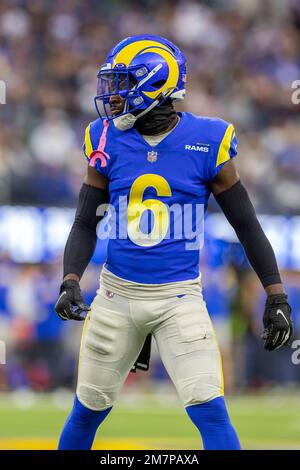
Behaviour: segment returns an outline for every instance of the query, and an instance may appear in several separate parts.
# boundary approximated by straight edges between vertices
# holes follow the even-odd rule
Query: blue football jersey
[[[109,179],[111,229],[105,267],[114,274],[126,280],[149,284],[156,284],[180,281],[196,278],[199,274],[200,238],[199,231],[203,230],[201,214],[205,212],[210,194],[210,184],[225,163],[237,154],[237,139],[233,125],[217,118],[199,117],[189,113],[178,113],[180,120],[176,127],[156,146],[151,147],[135,128],[127,131],[119,131],[111,122],[107,131],[105,152],[108,157],[106,166],[101,166],[100,159],[96,160],[95,169]],[[88,126],[85,133],[84,152],[88,161],[93,151],[97,150],[103,130],[102,120],[98,119]]]

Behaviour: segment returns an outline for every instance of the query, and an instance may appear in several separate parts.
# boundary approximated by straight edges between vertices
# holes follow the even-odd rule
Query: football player
[[[87,311],[81,342],[77,387],[74,404],[61,435],[58,449],[90,449],[97,429],[113,407],[122,386],[132,367],[147,365],[151,335],[155,338],[161,358],[174,384],[188,415],[200,432],[205,449],[240,449],[239,440],[229,418],[224,399],[224,387],[221,359],[216,337],[202,294],[199,266],[200,243],[196,232],[202,230],[195,213],[199,207],[205,211],[211,192],[235,231],[267,294],[263,323],[264,327],[263,339],[265,350],[272,351],[288,344],[292,333],[291,310],[281,280],[273,250],[258,221],[252,204],[236,170],[233,159],[237,154],[237,139],[233,125],[221,119],[176,112],[174,102],[184,99],[186,82],[186,61],[182,52],[171,42],[159,36],[141,35],[125,39],[112,49],[98,74],[98,91],[95,101],[100,118],[88,125],[85,135],[84,152],[88,162],[87,172],[81,189],[74,223],[65,248],[63,280],[55,310],[63,320],[83,320]],[[109,203],[112,220],[106,262],[101,274],[100,286],[89,309],[82,297],[79,282],[93,254],[97,239],[96,229]],[[183,230],[185,219],[192,219],[190,230]]]

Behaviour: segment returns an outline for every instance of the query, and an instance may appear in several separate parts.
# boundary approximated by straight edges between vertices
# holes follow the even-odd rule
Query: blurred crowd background
[[[297,218],[300,214],[300,107],[292,103],[292,82],[300,78],[300,0],[209,0],[203,1],[109,0],[0,0],[0,79],[6,83],[7,92],[6,105],[0,105],[0,204],[4,207],[24,206],[74,208],[86,165],[81,148],[85,126],[97,117],[93,104],[97,70],[111,47],[126,36],[148,33],[166,36],[183,49],[188,61],[188,95],[180,109],[208,116],[218,116],[234,123],[239,141],[238,168],[259,214]],[[7,343],[7,366],[0,366],[0,390],[28,387],[41,391],[73,386],[78,352],[80,331],[78,324],[62,323],[52,309],[61,279],[61,251],[54,257],[19,261],[13,257],[3,242],[3,236],[24,238],[29,235],[20,228],[13,232],[4,232],[0,217],[0,338]],[[271,355],[264,352],[260,338],[264,293],[250,270],[238,244],[218,237],[207,238],[202,263],[205,296],[219,335],[224,357],[227,387],[230,392],[300,383],[300,367],[292,364],[290,347]],[[281,265],[293,308],[297,334],[300,309],[300,261],[299,266]],[[131,374],[129,382],[142,382],[146,387],[156,383],[166,383],[166,375],[154,350],[150,374]],[[87,301],[91,301],[98,284],[99,263],[92,263],[83,280],[83,287]],[[214,203],[209,210],[216,211]]]

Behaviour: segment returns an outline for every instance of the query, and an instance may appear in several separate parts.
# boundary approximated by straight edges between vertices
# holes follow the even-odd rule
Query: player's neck
[[[136,121],[135,127],[140,134],[145,135],[160,135],[168,132],[174,128],[177,125],[179,118],[174,108],[171,100],[168,100],[160,106],[152,110],[147,114],[141,118]]]
[[[168,126],[166,129],[154,135],[159,135],[164,134],[169,132],[174,128],[176,127],[180,119],[177,113],[173,120]]]

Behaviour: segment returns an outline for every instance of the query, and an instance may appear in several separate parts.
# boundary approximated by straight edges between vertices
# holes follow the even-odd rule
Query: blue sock
[[[208,402],[201,404],[189,406],[186,409],[187,413],[194,424],[198,429],[202,438],[205,451],[206,450],[240,450],[240,444],[236,433],[230,421],[226,407],[224,397],[218,397]]]
[[[79,402],[79,401],[76,395],[75,398],[73,408],[68,418],[67,419],[60,437],[58,446],[58,450],[87,450],[91,449],[97,429],[106,417],[112,408],[112,407],[102,411],[95,411],[87,408]]]

